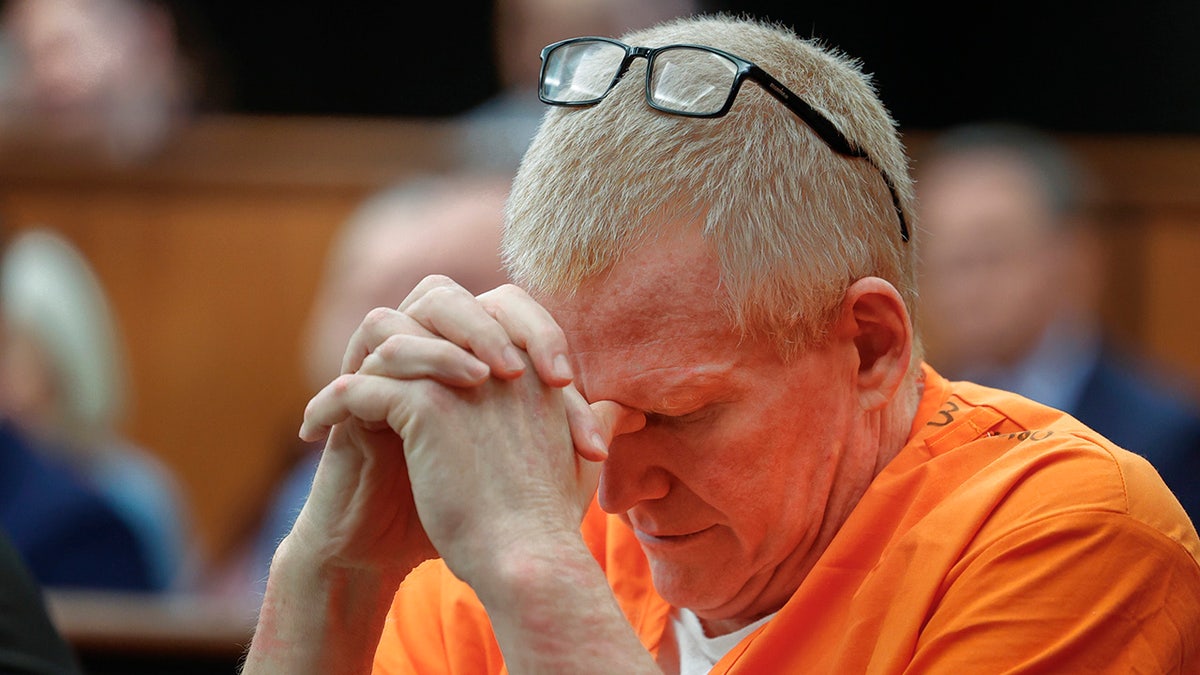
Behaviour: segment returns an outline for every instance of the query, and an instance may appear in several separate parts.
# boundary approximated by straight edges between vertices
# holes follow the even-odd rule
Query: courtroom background
[[[272,487],[287,467],[308,391],[300,371],[300,331],[333,234],[365,197],[413,172],[454,168],[445,147],[456,134],[453,118],[498,92],[488,1],[357,3],[216,2],[156,0],[179,13],[210,79],[196,115],[158,154],[132,165],[18,147],[0,152],[0,221],[9,229],[50,223],[80,245],[109,291],[131,355],[134,407],[127,426],[131,437],[161,455],[178,473],[193,507],[205,551],[216,565],[231,554],[257,518]],[[1104,219],[1111,260],[1106,314],[1119,333],[1200,386],[1200,318],[1194,292],[1200,282],[1200,5],[1191,1],[1018,3],[837,3],[712,0],[704,6],[776,19],[861,58],[914,152],[930,133],[955,123],[994,117],[1026,122],[1058,133],[1093,165],[1105,184]]]

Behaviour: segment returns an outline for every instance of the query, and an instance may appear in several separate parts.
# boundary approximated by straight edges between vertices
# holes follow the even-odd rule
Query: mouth
[[[653,533],[644,531],[635,527],[634,532],[636,537],[642,544],[654,547],[675,546],[680,546],[692,543],[702,538],[716,526],[710,526],[695,531],[675,534],[663,532]]]

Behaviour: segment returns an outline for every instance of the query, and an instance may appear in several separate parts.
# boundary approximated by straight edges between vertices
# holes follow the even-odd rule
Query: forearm
[[[338,675],[369,673],[390,604],[402,575],[331,565],[320,561],[293,546],[285,538],[274,558],[255,633],[242,671],[243,675],[272,675],[276,673]]]
[[[497,569],[496,582],[475,588],[486,609],[509,670],[515,673],[643,673],[661,675],[661,671],[639,640],[617,604],[603,573],[581,541],[573,541],[550,550],[549,555],[517,555]]]

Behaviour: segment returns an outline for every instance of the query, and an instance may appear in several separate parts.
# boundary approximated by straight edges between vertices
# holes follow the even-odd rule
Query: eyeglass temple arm
[[[910,236],[906,219],[895,186],[886,172],[882,171],[866,151],[853,145],[837,127],[826,117],[764,70],[752,65],[749,75],[769,93],[803,119],[808,126],[833,150],[839,154],[850,157],[866,159],[880,174],[888,189],[899,220],[902,240],[908,243]]]
[[[751,66],[749,75],[769,93],[800,117],[837,153],[851,157],[867,157],[866,153],[852,144],[830,120],[768,73],[757,66]]]

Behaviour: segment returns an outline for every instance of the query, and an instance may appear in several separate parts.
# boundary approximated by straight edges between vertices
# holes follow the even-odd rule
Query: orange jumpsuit
[[[878,475],[817,564],[778,615],[741,642],[718,663],[712,673],[1177,673],[1200,674],[1200,541],[1189,519],[1148,461],[1116,447],[1068,415],[1006,392],[946,380],[926,365],[924,391],[907,445]],[[430,561],[411,574],[397,594],[376,655],[375,673],[506,673],[485,613],[472,592],[437,561]],[[593,506],[583,525],[584,538],[603,568],[623,611],[648,650],[656,653],[671,609],[654,591],[645,558],[628,527]]]

